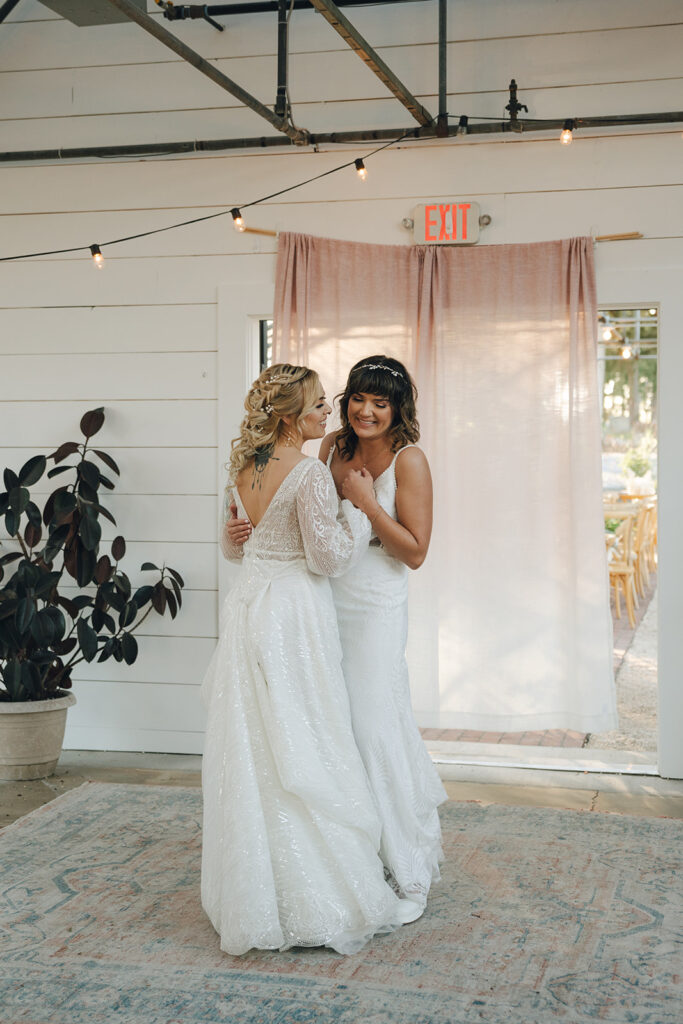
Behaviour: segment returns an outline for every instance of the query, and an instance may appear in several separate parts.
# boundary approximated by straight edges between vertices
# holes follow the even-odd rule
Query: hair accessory
[[[399,371],[384,364],[363,364],[356,368],[359,370],[365,368],[373,370],[379,369],[380,370],[384,370],[390,373],[395,377],[399,377],[405,379],[404,375]]]
[[[290,378],[285,375],[276,375],[266,379],[265,384],[279,383],[284,383],[288,382]]]
[[[269,415],[272,414],[273,410],[273,406],[270,404],[266,404],[264,408],[265,408],[265,412]]]

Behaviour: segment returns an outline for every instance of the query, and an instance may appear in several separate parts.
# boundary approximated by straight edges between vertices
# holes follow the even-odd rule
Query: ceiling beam
[[[406,108],[420,125],[425,126],[432,125],[434,120],[430,114],[409,91],[364,38],[353,26],[332,0],[310,0],[310,2],[383,83]]]
[[[309,140],[309,133],[302,129],[295,129],[285,118],[280,117],[216,68],[213,64],[202,57],[129,0],[108,0],[111,4],[166,46],[226,91],[266,120],[275,128],[289,137],[294,144],[307,145]]]

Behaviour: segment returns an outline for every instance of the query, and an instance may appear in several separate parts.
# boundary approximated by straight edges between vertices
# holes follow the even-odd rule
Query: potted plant
[[[0,555],[0,779],[38,779],[53,773],[61,751],[68,707],[76,702],[71,690],[73,669],[81,662],[116,660],[132,666],[139,654],[135,632],[152,611],[175,617],[182,604],[183,579],[175,570],[144,562],[140,569],[156,573],[157,578],[133,591],[129,578],[119,566],[127,548],[123,536],[115,536],[108,553],[101,553],[101,516],[116,524],[113,515],[101,502],[100,490],[114,490],[114,483],[104,471],[119,475],[118,465],[107,452],[90,447],[90,440],[101,428],[105,419],[103,407],[86,412],[79,425],[85,441],[66,441],[49,456],[35,455],[17,472],[4,469],[4,492],[0,493],[0,517],[11,540],[3,545],[12,549]],[[44,476],[49,460],[55,464],[46,474],[61,481],[39,509],[28,490]]]

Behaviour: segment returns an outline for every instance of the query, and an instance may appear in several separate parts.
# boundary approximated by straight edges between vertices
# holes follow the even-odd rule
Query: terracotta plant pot
[[[0,780],[32,780],[44,778],[53,773],[61,752],[65,729],[67,709],[77,702],[73,693],[61,690],[56,698],[44,701],[0,702]]]

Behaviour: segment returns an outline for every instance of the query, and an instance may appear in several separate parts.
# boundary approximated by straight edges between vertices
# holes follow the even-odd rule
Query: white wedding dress
[[[437,806],[448,798],[419,732],[411,709],[408,672],[405,654],[408,624],[408,567],[387,552],[373,532],[369,547],[350,571],[331,581],[343,653],[342,665],[350,701],[354,733],[369,779],[382,824],[381,857],[402,895],[424,906],[431,884],[440,878],[439,863],[442,858],[440,825]],[[398,451],[389,467],[374,481],[376,500],[392,518],[397,519],[395,465]],[[334,446],[327,461],[331,464]]]
[[[202,905],[219,935],[222,950],[239,955],[252,948],[284,950],[293,946],[328,946],[342,953],[356,953],[372,935],[399,926],[401,902],[386,882],[379,855],[380,825],[352,730],[334,607],[328,577],[345,571],[368,544],[370,529],[367,518],[347,501],[338,520],[339,505],[330,473],[317,459],[305,458],[289,471],[243,549],[230,547],[224,537],[224,555],[244,558],[238,578],[226,598],[218,645],[201,688],[209,711],[202,775],[204,811],[201,891]],[[240,516],[248,518],[235,488]]]

